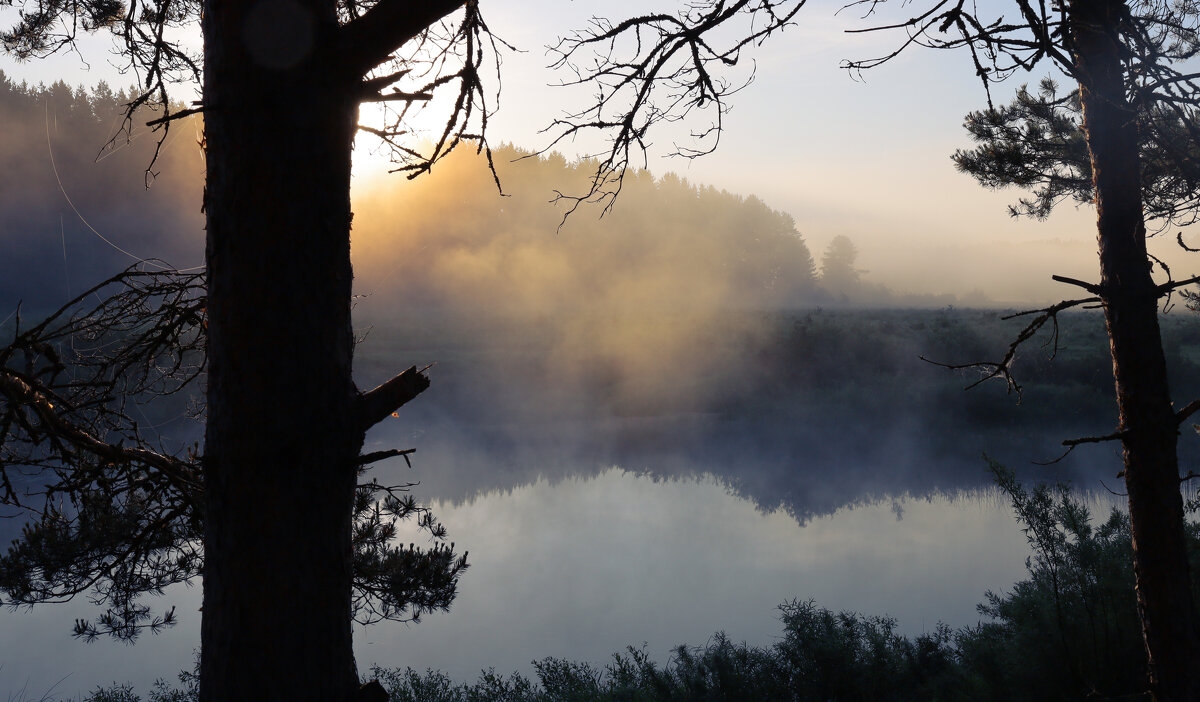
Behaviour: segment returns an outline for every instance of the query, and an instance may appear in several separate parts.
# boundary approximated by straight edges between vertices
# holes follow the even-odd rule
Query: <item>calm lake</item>
[[[461,580],[460,594],[451,612],[427,616],[420,624],[380,624],[357,631],[357,655],[362,672],[372,664],[442,669],[458,679],[472,679],[483,668],[530,671],[530,660],[559,655],[603,664],[612,652],[634,644],[665,660],[674,644],[701,644],[720,629],[736,640],[767,644],[780,632],[774,608],[784,600],[813,598],[824,607],[893,615],[904,633],[919,633],[942,621],[954,626],[976,622],[975,605],[987,589],[1003,588],[1022,576],[1028,547],[1005,505],[993,496],[889,500],[837,511],[802,524],[782,511],[764,513],[711,478],[657,480],[612,467],[589,477],[541,478],[531,484],[480,494],[460,503],[432,502],[459,547],[469,550],[471,567]],[[68,636],[74,617],[95,615],[85,602],[0,614],[0,688],[12,699],[37,699],[51,688],[55,695],[81,695],[100,683],[131,682],[144,692],[156,677],[173,678],[179,669],[189,667],[199,639],[199,588],[174,588],[156,602],[176,606],[181,623],[162,634],[145,636],[133,647],[102,640],[89,645]]]

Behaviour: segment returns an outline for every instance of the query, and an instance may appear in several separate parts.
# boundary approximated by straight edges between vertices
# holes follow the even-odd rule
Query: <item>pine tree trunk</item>
[[[1074,58],[1079,75],[1086,136],[1091,154],[1097,211],[1102,296],[1113,361],[1132,533],[1138,606],[1148,658],[1152,693],[1159,702],[1200,700],[1200,640],[1190,586],[1177,456],[1178,426],[1171,403],[1157,314],[1158,297],[1146,251],[1136,116],[1126,100],[1122,48],[1115,30],[1126,7],[1120,0],[1075,0],[1070,7]]]
[[[305,27],[311,28],[317,47],[336,26],[332,2],[282,0],[258,3],[210,0],[205,7],[205,136],[207,153],[208,405],[205,462],[207,496],[200,698],[206,702],[335,701],[350,699],[357,682],[351,635],[351,524],[356,462],[363,438],[352,409],[356,394],[351,378],[350,151],[358,109],[351,91],[358,81],[339,74],[337,58],[302,51]],[[245,17],[250,9],[264,7],[282,16]]]

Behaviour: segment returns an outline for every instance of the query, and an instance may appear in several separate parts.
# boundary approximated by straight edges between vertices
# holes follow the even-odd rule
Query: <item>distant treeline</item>
[[[154,116],[149,108],[136,115],[129,134],[121,132],[121,116],[130,93],[101,84],[88,91],[57,82],[51,85],[14,83],[0,71],[0,124],[4,124],[4,138],[0,140],[0,159],[6,166],[0,173],[0,303],[6,316],[18,300],[24,300],[26,315],[49,311],[76,294],[142,258],[164,259],[172,265],[185,268],[203,263],[202,216],[200,210],[203,167],[198,120],[184,120],[174,125],[151,174],[147,174],[161,133],[152,131],[143,124]]]
[[[870,283],[856,266],[859,251],[847,236],[835,237],[817,262],[790,215],[774,210],[758,198],[693,184],[671,173],[656,177],[644,170],[628,171],[611,212],[585,204],[564,220],[570,201],[557,201],[557,195],[584,192],[595,167],[588,162],[571,162],[556,154],[539,155],[506,145],[492,153],[502,197],[483,156],[468,148],[459,148],[427,175],[410,182],[381,179],[356,194],[352,245],[360,291],[394,304],[427,306],[452,315],[476,318],[517,320],[572,316],[595,309],[611,315],[660,310],[686,316],[718,309],[777,309],[801,306],[943,306],[957,301],[953,296],[907,296]]]
[[[601,308],[614,313],[645,309],[685,311],[689,308],[787,306],[820,298],[814,260],[790,216],[773,210],[755,197],[744,198],[711,188],[698,188],[671,174],[657,178],[644,171],[629,172],[614,210],[600,218],[600,209],[583,206],[558,231],[565,209],[549,203],[556,191],[577,192],[593,170],[591,164],[568,162],[557,154],[541,157],[508,146],[493,153],[504,195],[500,195],[483,158],[463,147],[437,165],[431,174],[411,182],[379,180],[357,199],[352,245],[358,272],[366,278],[360,289],[390,301],[417,301],[453,315],[512,319],[571,314],[583,308]]]
[[[583,206],[561,227],[566,203],[553,203],[557,193],[582,192],[593,165],[504,145],[493,154],[504,195],[500,194],[484,157],[465,144],[415,182],[398,176],[356,181],[353,249],[360,291],[393,308],[421,306],[428,314],[509,319],[573,313],[581,301],[610,315],[645,309],[681,311],[719,307],[774,309],[801,305],[938,306],[956,301],[951,297],[909,297],[870,283],[856,267],[857,249],[847,236],[836,237],[816,261],[791,218],[757,199],[691,183],[674,175],[629,171],[614,209],[602,217],[599,207]],[[11,307],[19,298],[41,311],[141,258],[163,259],[174,266],[189,267],[203,263],[201,120],[197,117],[175,121],[156,161],[154,155],[163,132],[144,125],[155,113],[145,108],[126,125],[122,116],[132,93],[100,84],[89,90],[57,82],[50,85],[15,83],[0,72],[0,118],[7,129],[0,151],[6,165],[0,181],[0,303]]]

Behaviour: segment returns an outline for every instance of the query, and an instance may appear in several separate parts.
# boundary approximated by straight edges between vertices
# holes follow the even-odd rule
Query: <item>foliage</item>
[[[899,54],[909,44],[969,50],[984,85],[1048,62],[1076,83],[1083,138],[1078,140],[1070,118],[1055,113],[1060,106],[1072,107],[1072,96],[1057,100],[1052,83],[1044,85],[1038,102],[1021,95],[1007,116],[994,110],[982,120],[984,148],[958,161],[985,184],[1007,183],[1035,188],[1034,199],[1021,205],[1026,212],[1042,217],[1069,194],[1084,200],[1083,176],[1090,172],[1097,215],[1100,280],[1097,284],[1056,275],[1055,279],[1081,288],[1091,295],[1040,309],[1000,363],[991,363],[991,375],[1013,381],[1007,364],[1027,333],[1052,320],[1064,309],[1092,304],[1103,306],[1111,345],[1119,417],[1118,430],[1105,438],[1122,442],[1131,527],[1132,556],[1151,696],[1157,700],[1190,700],[1200,697],[1200,630],[1186,550],[1186,521],[1179,493],[1178,427],[1197,406],[1177,411],[1171,402],[1158,321],[1158,300],[1200,278],[1176,281],[1168,267],[1146,252],[1147,212],[1161,219],[1160,227],[1196,222],[1197,186],[1195,160],[1200,134],[1196,121],[1200,89],[1190,65],[1200,53],[1200,8],[1196,3],[1153,0],[1077,0],[1048,5],[1018,0],[1019,21],[989,20],[995,10],[939,3],[903,22],[877,29],[902,30],[907,40],[887,57],[858,66],[875,65]],[[1157,262],[1168,281],[1160,284],[1151,276]],[[1081,164],[1080,140],[1087,146],[1087,168]]]
[[[135,693],[132,685],[126,684],[115,684],[107,688],[99,687],[86,698],[84,702],[140,702],[140,697]]]
[[[468,568],[467,553],[456,554],[453,543],[445,544],[447,532],[444,526],[436,521],[428,507],[420,506],[407,490],[412,485],[384,486],[373,480],[360,484],[356,494],[352,540],[353,551],[353,600],[355,621],[364,625],[386,620],[418,622],[422,614],[448,610],[456,596],[459,576]],[[396,544],[397,524],[415,517],[418,531],[425,531],[434,541],[431,548],[416,547],[416,543]]]
[[[986,187],[999,188],[1011,185],[1034,190],[1034,199],[1021,199],[1018,205],[1010,207],[1010,213],[1045,218],[1059,201],[1069,198],[1078,203],[1089,203],[1093,200],[1090,157],[1081,123],[1081,109],[1077,90],[1060,97],[1054,80],[1044,79],[1035,94],[1022,85],[1011,104],[969,113],[964,124],[972,139],[981,145],[971,150],[957,150],[952,157],[957,168],[972,175]]]
[[[1069,200],[1079,204],[1090,204],[1094,199],[1091,158],[1085,139],[1078,88],[1061,95],[1055,81],[1043,78],[1035,93],[1022,86],[1010,104],[969,113],[964,126],[978,146],[969,150],[959,150],[952,154],[956,167],[990,188],[1016,187],[1032,191],[1032,197],[1022,199],[1009,208],[1010,214],[1046,219],[1057,204]],[[1196,130],[1194,108],[1168,108],[1160,106],[1152,108],[1139,130],[1142,192],[1146,218],[1157,221],[1158,229],[1194,223],[1200,214],[1200,172],[1193,154],[1198,147],[1191,134]]]
[[[959,643],[968,664],[977,668],[989,688],[1008,688],[1019,698],[1034,700],[1073,699],[1087,689],[1104,696],[1130,695],[1142,691],[1145,679],[1143,647],[1134,596],[1131,537],[1128,517],[1114,509],[1100,525],[1093,526],[1090,511],[1063,485],[1040,485],[1029,491],[1018,483],[1011,472],[994,461],[988,462],[999,486],[1008,495],[1034,552],[1026,564],[1031,578],[1016,584],[1007,595],[989,591],[979,612],[992,620],[964,633]],[[1193,552],[1199,543],[1194,523],[1190,535]]]
[[[0,589],[8,606],[63,600],[92,590],[94,601],[107,609],[95,623],[78,621],[74,633],[90,639],[102,633],[130,640],[143,628],[154,630],[173,622],[173,610],[158,616],[136,602],[139,595],[193,578],[200,570],[201,517],[198,502],[203,483],[194,448],[178,459],[165,446],[164,433],[139,429],[161,408],[152,401],[179,395],[184,416],[194,416],[200,411],[187,398],[204,371],[202,276],[129,270],[72,299],[60,312],[25,330],[16,324],[13,341],[0,350],[0,500],[7,516],[27,519],[21,536],[0,559]]]

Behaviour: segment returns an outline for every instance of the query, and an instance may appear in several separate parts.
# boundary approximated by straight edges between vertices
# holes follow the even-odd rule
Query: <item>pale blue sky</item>
[[[754,83],[734,97],[719,151],[695,162],[652,158],[651,171],[674,170],[690,180],[747,195],[756,194],[772,206],[792,214],[817,258],[832,237],[845,233],[860,245],[860,264],[874,281],[920,293],[961,292],[979,288],[993,299],[1020,302],[1048,300],[1065,292],[1048,279],[1053,272],[1091,280],[1096,277],[1094,213],[1067,203],[1049,222],[1010,219],[1005,206],[1017,198],[1016,191],[989,192],[954,170],[949,154],[970,144],[961,125],[966,112],[985,106],[986,96],[966,53],[911,48],[891,63],[866,73],[858,82],[838,65],[843,61],[885,54],[901,37],[895,34],[849,34],[844,30],[867,26],[853,11],[836,12],[843,3],[817,0],[800,11],[796,25],[746,56],[755,61]],[[541,87],[555,77],[541,67],[547,62],[541,45],[571,27],[581,26],[594,11],[595,4],[549,0],[521,3],[502,0],[491,13],[492,28],[530,53],[508,59],[502,110],[494,123],[496,136],[525,145],[544,143],[536,131],[552,118],[545,106],[559,101],[586,100],[589,93]],[[1153,243],[1151,249],[1186,273],[1195,265],[1179,253],[1173,234]],[[624,0],[605,4],[605,15],[616,18],[645,11],[646,4]],[[1036,82],[1042,74],[1015,76],[992,92],[997,101],[1006,99],[1023,82]],[[909,16],[913,8],[895,6],[892,19]],[[749,71],[740,67],[732,75],[743,78]],[[669,0],[653,6],[675,7]],[[664,133],[655,141],[670,144]]]

